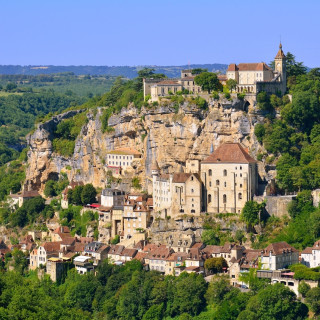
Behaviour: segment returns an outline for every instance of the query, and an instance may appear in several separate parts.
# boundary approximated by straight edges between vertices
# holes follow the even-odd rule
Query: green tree
[[[257,105],[259,109],[267,112],[271,112],[274,111],[273,107],[270,101],[270,97],[266,92],[262,91],[257,94]]]
[[[208,91],[209,94],[212,90],[217,91],[221,90],[221,85],[216,74],[215,73],[207,72],[203,72],[195,77],[194,80],[197,85],[201,86],[202,90],[207,91]]]
[[[256,201],[250,200],[251,201],[247,201],[241,213],[240,219],[246,223],[249,228],[251,228],[255,225],[260,221],[260,217],[262,209],[263,209],[264,205],[262,204],[257,203]]]
[[[287,77],[296,76],[294,77],[301,75],[306,74],[307,69],[303,64],[303,62],[297,62],[294,55],[292,53],[288,52],[287,51],[286,58],[286,67]]]
[[[257,139],[261,144],[262,142],[266,132],[265,128],[263,124],[257,123],[254,128],[254,134],[256,135]]]
[[[198,68],[194,68],[193,70],[192,68],[192,73],[193,75],[197,75],[203,73],[204,72],[208,72],[208,69]]]
[[[254,313],[256,317],[251,319],[260,320],[301,320],[306,318],[308,314],[308,308],[301,302],[297,301],[295,293],[288,288],[281,284],[277,283],[259,291],[257,295],[251,297],[246,307],[246,311],[249,311],[251,317]],[[242,320],[244,318],[241,316]]]
[[[56,189],[56,182],[52,180],[48,180],[45,185],[44,193],[46,197],[53,197],[57,195],[56,191],[55,187]]]
[[[228,267],[228,265],[226,261],[223,257],[213,257],[215,258],[210,258],[206,260],[204,265],[206,270],[207,270],[213,273],[219,273],[223,271],[223,269],[229,268]]]
[[[299,284],[298,288],[298,292],[300,293],[303,298],[305,298],[307,294],[311,288],[309,284],[308,285],[305,281],[301,281]]]
[[[96,202],[96,198],[97,192],[95,188],[94,188],[92,184],[86,184],[83,188],[83,189],[81,193],[81,200],[83,204],[90,204]]]
[[[318,287],[317,287],[310,289],[306,294],[306,301],[310,307],[311,311],[315,313],[315,314],[319,314],[320,312],[320,288]]]
[[[232,80],[231,78],[227,80],[226,83],[226,84],[228,88],[231,92],[235,89],[236,89],[237,83],[237,81],[233,79]]]

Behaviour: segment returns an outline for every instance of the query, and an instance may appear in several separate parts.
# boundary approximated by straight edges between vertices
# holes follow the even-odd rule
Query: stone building
[[[101,200],[101,206],[107,207],[111,207],[116,206],[114,207],[123,206],[125,194],[125,192],[120,190],[108,188],[103,190],[102,189]]]
[[[191,93],[201,93],[202,91],[200,86],[196,85],[194,81],[195,75],[192,74],[192,70],[191,69],[187,70],[181,70],[181,77],[177,79],[143,79],[144,99],[147,95],[151,95],[151,101],[158,101],[159,97],[167,96],[171,94],[176,94],[178,91],[187,90]]]
[[[219,146],[211,155],[201,162],[201,178],[203,185],[203,211],[210,213],[240,213],[246,202],[252,199],[257,192],[258,186],[258,182],[257,163],[239,143],[226,143]]]
[[[313,247],[308,247],[304,249],[301,253],[301,263],[305,265],[310,268],[314,268],[320,266],[320,240],[319,240],[314,243]]]
[[[153,207],[155,212],[164,212],[164,215],[170,215],[174,216],[184,214],[200,216],[201,211],[201,204],[202,190],[200,177],[198,173],[186,173],[182,172],[171,174],[160,174],[160,169],[156,161],[151,168],[153,180]]]
[[[299,263],[299,251],[287,243],[285,242],[279,242],[277,243],[273,243],[269,245],[266,249],[262,250],[261,255],[261,259],[262,269],[275,270],[287,268],[290,265]]]
[[[106,163],[107,169],[112,171],[113,173],[117,174],[121,174],[122,170],[126,170],[132,167],[132,162],[136,159],[140,159],[141,157],[141,153],[136,150],[127,148],[119,148],[119,149],[108,151],[106,154]]]
[[[269,93],[279,93],[284,94],[286,91],[286,57],[282,50],[282,44],[280,43],[279,49],[277,54],[274,60],[275,62],[275,70],[272,70],[267,64],[263,62],[257,63],[251,63],[229,64],[227,71],[227,78],[237,80],[236,92],[245,92],[251,94],[256,94],[262,91],[265,91]]]

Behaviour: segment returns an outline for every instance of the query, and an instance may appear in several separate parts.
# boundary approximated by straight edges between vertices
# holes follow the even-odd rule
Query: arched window
[[[226,203],[227,201],[227,197],[224,193],[223,198],[223,203]]]
[[[195,180],[194,179],[192,175],[191,177],[191,181]]]
[[[211,201],[211,194],[209,194],[208,197],[208,203],[211,203],[212,199]]]
[[[220,185],[220,181],[218,180],[216,180],[216,185],[219,186]]]
[[[225,168],[223,171],[223,176],[227,176],[227,170]]]
[[[212,176],[212,170],[210,168],[208,174],[210,176]]]
[[[194,193],[194,189],[191,189],[191,193]]]
[[[238,199],[241,200],[242,198],[242,193],[239,193],[238,195]]]

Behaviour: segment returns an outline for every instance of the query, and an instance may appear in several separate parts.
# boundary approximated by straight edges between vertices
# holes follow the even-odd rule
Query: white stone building
[[[314,243],[313,247],[308,247],[301,252],[301,263],[307,266],[308,267],[312,268],[320,266],[320,240],[319,240]]]
[[[261,259],[262,269],[275,270],[287,268],[290,265],[299,263],[299,252],[292,246],[285,242],[278,242],[269,245],[266,249],[262,250],[261,255]]]

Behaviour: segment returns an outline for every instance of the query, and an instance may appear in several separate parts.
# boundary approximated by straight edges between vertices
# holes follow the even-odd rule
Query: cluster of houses
[[[228,243],[222,246],[214,245],[207,245],[194,241],[193,232],[186,232],[183,238],[177,241],[173,241],[166,244],[156,244],[141,240],[128,247],[121,244],[108,244],[96,241],[90,237],[72,237],[68,227],[60,226],[51,233],[51,241],[44,242],[37,246],[31,234],[21,240],[19,245],[14,246],[30,254],[30,270],[44,269],[53,281],[58,281],[66,274],[66,270],[73,265],[79,274],[85,274],[94,271],[106,258],[110,264],[121,265],[134,259],[141,262],[145,270],[154,270],[167,275],[179,276],[181,272],[193,272],[210,277],[210,272],[205,269],[205,261],[210,258],[223,257],[228,265],[222,271],[229,275],[231,284],[235,286],[245,286],[241,275],[246,274],[251,268],[257,269],[258,277],[270,279],[272,283],[280,282],[286,285],[298,294],[299,280],[294,279],[294,273],[287,269],[290,265],[300,263],[310,267],[319,266],[320,262],[319,248],[320,241],[316,242],[312,248],[308,248],[300,252],[285,242],[281,242],[270,244],[264,250],[248,249],[241,245]],[[0,253],[3,257],[5,253],[12,251],[1,241],[0,246]],[[317,286],[317,281],[306,280],[312,287]]]

